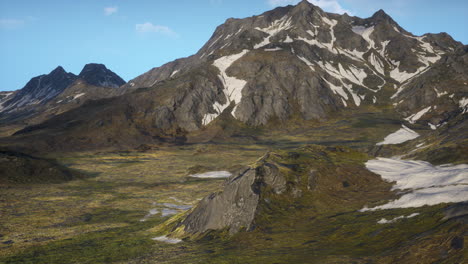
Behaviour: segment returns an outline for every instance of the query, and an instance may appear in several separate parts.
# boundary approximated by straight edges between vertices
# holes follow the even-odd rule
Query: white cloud
[[[113,7],[105,7],[104,10],[104,14],[107,16],[109,16],[115,13],[117,13],[118,9],[119,8],[115,6]]]
[[[0,19],[0,28],[3,29],[15,29],[20,27],[24,25],[25,23],[25,21],[24,20],[16,19]]]
[[[351,14],[351,12],[350,11],[345,9],[339,4],[337,0],[307,0],[311,3],[317,6],[318,6],[328,12],[337,13],[342,14],[346,12],[346,13]],[[299,0],[268,0],[268,3],[272,6],[282,6],[292,4],[296,4],[301,1]]]
[[[159,33],[171,36],[177,36],[177,33],[176,33],[168,27],[166,26],[159,25],[155,25],[150,22],[145,22],[147,23],[140,24],[136,24],[135,28],[137,32],[142,33]]]

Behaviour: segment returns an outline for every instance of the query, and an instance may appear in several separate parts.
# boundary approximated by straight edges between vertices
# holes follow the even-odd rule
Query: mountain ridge
[[[104,121],[114,118],[128,124],[120,129],[136,131],[143,138],[158,140],[172,135],[175,139],[206,127],[226,111],[236,119],[249,126],[264,126],[273,120],[285,122],[297,114],[304,120],[325,121],[333,113],[365,107],[397,106],[399,102],[407,99],[397,95],[409,84],[431,69],[443,58],[464,55],[455,51],[463,49],[461,44],[445,34],[428,34],[417,37],[404,30],[383,11],[377,11],[373,16],[365,19],[328,13],[309,3],[303,2],[296,6],[279,7],[263,14],[242,19],[229,19],[217,28],[206,44],[194,55],[174,61],[153,69],[131,80],[120,89],[120,96],[107,101],[102,107],[107,114],[76,117],[79,112],[89,112],[84,109],[50,120],[40,126],[31,127],[15,135],[25,135],[47,125],[49,129],[63,129],[62,125],[65,120],[81,120],[83,125],[66,128],[63,132],[94,142],[94,130],[107,131],[110,145],[120,140],[134,142],[133,138],[126,138],[116,134],[115,122]],[[455,109],[460,109],[459,103],[466,95],[466,86],[462,84],[460,93],[453,94],[453,100],[442,103],[450,105],[446,110],[432,113],[440,118]],[[407,110],[397,107],[403,118],[421,111],[418,106]],[[449,93],[440,88],[438,93]],[[420,104],[426,106],[434,100]],[[103,124],[96,127],[90,124]]]
[[[23,128],[28,125],[39,123],[55,115],[79,106],[85,101],[114,96],[118,94],[119,87],[126,83],[119,76],[107,68],[103,64],[91,63],[85,65],[79,75],[68,73],[60,66],[57,67],[48,74],[44,74],[33,78],[20,90],[9,92],[5,92],[6,95],[0,99],[0,120],[6,127],[6,133]]]

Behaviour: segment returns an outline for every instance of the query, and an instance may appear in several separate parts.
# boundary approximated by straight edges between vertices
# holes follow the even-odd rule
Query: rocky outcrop
[[[241,231],[251,231],[257,228],[267,230],[272,223],[289,214],[294,214],[301,210],[308,210],[307,214],[318,215],[343,210],[357,210],[369,203],[375,203],[379,199],[392,197],[390,190],[391,184],[384,182],[379,176],[367,171],[363,165],[366,156],[344,148],[329,148],[310,145],[293,152],[280,151],[268,153],[253,165],[243,169],[226,180],[223,190],[205,197],[202,201],[181,220],[165,231],[169,233],[176,231],[174,235],[182,237],[189,236],[199,237],[211,231],[227,231],[231,234]]]
[[[277,166],[271,163],[265,163],[261,166],[256,168],[246,168],[235,174],[228,179],[222,192],[217,194],[213,194],[203,199],[198,205],[187,217],[182,223],[185,227],[185,231],[189,233],[202,233],[211,230],[219,230],[227,228],[231,234],[238,232],[242,228],[250,231],[256,213],[259,202],[261,189],[268,185],[273,189],[275,193],[280,194],[286,190],[286,182],[283,176],[280,174]]]

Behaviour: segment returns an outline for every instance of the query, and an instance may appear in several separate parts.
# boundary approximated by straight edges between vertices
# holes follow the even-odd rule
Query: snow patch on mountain
[[[402,128],[393,133],[392,133],[385,137],[384,141],[378,143],[375,145],[399,144],[400,144],[407,141],[415,139],[416,138],[420,135],[416,132],[403,125],[402,124]]]
[[[78,99],[79,98],[86,94],[87,93],[81,93],[74,95],[74,96],[72,100]]]
[[[328,44],[323,44],[323,45],[327,46],[329,50],[333,50],[333,46],[336,40],[335,31],[334,33],[334,28],[338,23],[338,21],[333,19],[329,19],[326,17],[322,17],[323,22],[329,25],[330,29],[331,38],[331,42]]]
[[[275,47],[275,48],[264,49],[264,51],[278,51],[283,49],[279,47]]]
[[[346,92],[345,92],[341,86],[337,86],[330,82],[325,79],[323,79],[328,85],[331,90],[336,94],[338,94],[342,97],[343,103],[344,103],[346,107],[347,105],[345,100],[348,100],[348,96]]]
[[[326,44],[320,42],[315,39],[309,39],[301,37],[296,38],[309,44],[310,45],[314,45],[320,48],[326,49],[335,54],[338,54],[336,50],[331,47],[330,43]]]
[[[373,53],[372,52],[369,56],[368,60],[369,62],[374,68],[377,72],[385,76],[384,65],[378,57]]]
[[[286,38],[283,42],[286,43],[292,43],[294,40],[291,38],[290,37],[288,34]]]
[[[5,92],[7,93],[3,93],[3,97],[0,100],[0,111],[1,113],[4,107],[3,105],[14,92]]]
[[[468,164],[434,166],[428,162],[411,160],[403,160],[392,158],[378,158],[366,162],[366,168],[371,171],[382,176],[384,180],[395,183],[392,190],[403,190],[407,192],[399,198],[386,204],[372,208],[364,208],[360,211],[372,211],[380,209],[419,207],[426,205],[434,205],[442,203],[459,202],[468,201]]]
[[[439,92],[435,87],[434,90],[436,93],[438,98],[448,94],[448,92],[447,91]]]
[[[361,103],[361,99],[356,92],[352,89],[352,85],[344,83],[342,79],[344,77],[333,65],[326,61],[325,62],[319,61],[316,63],[330,75],[335,78],[341,82],[343,87],[352,95],[354,102],[358,107]],[[338,86],[331,84],[327,81],[328,85],[329,84],[331,89],[338,92],[341,89],[337,89]],[[346,97],[342,96],[343,97],[347,100],[348,99],[347,95]]]
[[[259,44],[254,45],[254,49],[257,49],[269,44],[270,42],[270,38],[282,31],[291,28],[292,20],[290,17],[285,16],[280,19],[276,20],[269,25],[269,26],[265,28],[261,28],[257,27],[255,29],[263,32],[269,35],[269,36],[263,39],[262,42],[258,43]]]
[[[427,107],[414,114],[409,116],[410,117],[405,118],[405,120],[412,124],[415,124],[417,120],[418,120],[428,112],[432,109],[432,106],[428,106],[430,107]]]
[[[353,60],[360,61],[364,60],[363,57],[363,56],[365,53],[366,52],[361,52],[356,49],[352,50],[350,50],[338,48],[338,49],[340,52],[340,54],[344,55]]]
[[[301,56],[297,55],[298,58],[302,61],[308,66],[310,67],[313,72],[315,70],[314,66],[310,61],[305,58]]]
[[[463,113],[464,113],[468,112],[468,98],[463,98],[459,101],[459,105],[460,107],[463,111]]]
[[[247,82],[244,80],[238,79],[235,77],[231,77],[227,75],[226,70],[236,61],[242,57],[250,51],[248,50],[244,50],[237,54],[230,55],[222,57],[214,61],[213,65],[218,68],[220,72],[219,77],[222,82],[224,86],[224,93],[226,97],[226,103],[222,105],[216,101],[212,107],[218,112],[215,114],[206,114],[203,119],[203,125],[206,125],[216,118],[220,114],[229,106],[232,101],[234,101],[236,105],[239,104],[242,98],[242,90]],[[235,111],[235,107],[232,112],[233,114]]]
[[[344,69],[340,62],[338,65],[339,67],[339,71],[342,76],[352,82],[359,85],[364,86],[363,82],[367,75],[364,70],[357,69],[355,66],[351,65],[349,66],[349,70]]]
[[[419,215],[419,213],[414,213],[407,216],[399,216],[394,218],[390,220],[383,218],[376,223],[381,224],[385,224],[394,223],[399,220],[402,219],[407,219],[412,218]]]
[[[367,28],[363,26],[353,26],[352,29],[353,32],[357,34],[362,36],[370,46],[370,47],[375,49],[375,43],[370,37],[374,30],[374,26],[369,27]]]
[[[176,70],[171,73],[170,77],[172,77],[178,73],[179,71],[180,70]]]

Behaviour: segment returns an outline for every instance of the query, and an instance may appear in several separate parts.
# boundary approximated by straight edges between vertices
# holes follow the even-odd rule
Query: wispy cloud
[[[159,25],[155,25],[150,22],[145,22],[147,23],[140,24],[136,24],[135,28],[137,32],[142,33],[158,33],[174,37],[176,37],[179,35],[167,26]]]
[[[113,14],[118,12],[118,7],[114,6],[112,7],[105,7],[104,10],[104,14],[107,16],[109,16]]]
[[[352,13],[348,10],[344,9],[337,0],[309,0],[307,1],[329,12],[342,14],[346,12],[346,13],[350,14]],[[301,1],[299,0],[268,0],[268,3],[272,6],[280,6],[292,4],[296,4]]]
[[[25,20],[17,19],[0,19],[0,28],[3,29],[7,29],[7,30],[11,29],[15,29],[20,27],[24,25],[26,21]]]

